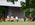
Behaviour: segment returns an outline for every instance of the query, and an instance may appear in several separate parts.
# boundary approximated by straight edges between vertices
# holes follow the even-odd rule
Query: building
[[[17,3],[16,1],[14,5],[13,3],[9,1],[8,3],[7,0],[0,0],[0,6],[6,8],[8,10],[6,11],[5,12],[5,16],[9,16],[7,15],[11,16],[12,15],[16,16],[20,16],[24,14],[20,11],[21,5],[20,1],[21,3],[21,1],[25,2],[25,0],[18,0]],[[20,13],[21,13],[21,14],[20,15]]]

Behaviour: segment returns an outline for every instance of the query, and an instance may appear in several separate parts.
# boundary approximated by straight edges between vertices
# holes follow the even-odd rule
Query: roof
[[[16,1],[14,5],[12,2],[7,2],[7,0],[1,0],[0,2],[0,6],[10,6],[21,7],[20,1],[24,1],[25,3],[25,0],[18,0],[17,3]]]

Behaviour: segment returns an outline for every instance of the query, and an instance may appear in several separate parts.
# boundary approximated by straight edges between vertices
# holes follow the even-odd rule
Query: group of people
[[[12,21],[10,22],[17,21],[18,22],[20,18],[20,21],[24,19],[25,22],[27,17],[19,18],[16,16],[14,19],[14,16],[9,17],[8,15],[7,18],[5,18],[2,16],[0,20],[1,21],[7,21],[5,22]],[[34,21],[35,18],[32,18],[30,15],[28,18],[28,21]]]
[[[9,17],[8,15],[5,19],[3,16],[2,16],[0,20],[1,21],[11,21],[12,22],[16,20],[18,23],[18,18],[17,15],[14,19],[14,16]]]

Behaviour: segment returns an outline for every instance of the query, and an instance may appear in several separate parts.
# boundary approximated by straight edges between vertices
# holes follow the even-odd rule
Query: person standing
[[[17,22],[19,21],[17,16],[15,17]]]
[[[26,17],[24,15],[23,19],[24,17],[24,23],[26,21]]]
[[[26,21],[26,17],[24,17],[24,23]]]

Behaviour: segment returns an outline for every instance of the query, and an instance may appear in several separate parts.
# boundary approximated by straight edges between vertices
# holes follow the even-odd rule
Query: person
[[[29,20],[32,21],[32,16],[29,16]]]
[[[4,20],[5,20],[3,15],[1,18],[2,23]]]
[[[32,20],[33,21],[35,21],[35,15]]]
[[[24,17],[24,23],[26,21],[26,17]]]
[[[5,21],[10,21],[10,17],[8,15],[7,18],[6,17]]]
[[[17,16],[15,17],[17,22],[18,22],[18,17]]]
[[[0,23],[1,21],[1,16],[0,18]]]
[[[14,16],[11,16],[11,20],[10,18],[11,22],[14,22],[14,18],[15,20]]]

